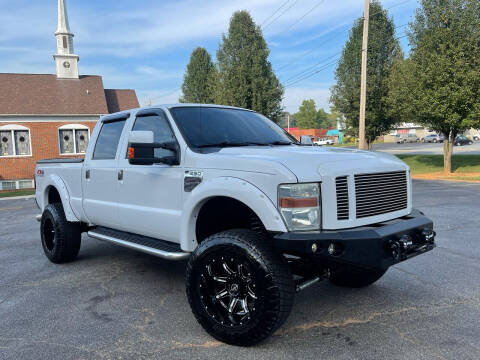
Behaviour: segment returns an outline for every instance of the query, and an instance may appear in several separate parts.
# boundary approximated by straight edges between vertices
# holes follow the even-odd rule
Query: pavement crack
[[[306,331],[317,328],[334,328],[350,326],[350,325],[365,324],[377,321],[377,320],[385,317],[397,315],[409,312],[421,311],[434,308],[439,309],[449,308],[463,304],[473,304],[478,305],[479,298],[470,297],[466,298],[463,298],[457,301],[449,302],[428,304],[421,306],[413,306],[405,307],[389,311],[377,312],[373,312],[362,318],[350,318],[340,321],[320,321],[305,323],[280,330],[274,335],[281,336],[288,335],[288,334]]]

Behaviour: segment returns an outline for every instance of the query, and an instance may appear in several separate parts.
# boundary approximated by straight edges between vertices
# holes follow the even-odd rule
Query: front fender
[[[67,220],[71,222],[80,222],[79,218],[75,214],[70,203],[70,196],[67,187],[62,179],[58,175],[54,174],[50,174],[46,180],[44,186],[44,190],[41,202],[39,205],[43,211],[48,203],[48,192],[50,187],[54,187],[58,192],[60,196],[65,215]]]
[[[252,184],[242,179],[231,177],[219,177],[204,182],[197,186],[190,194],[184,205],[180,231],[180,242],[182,250],[187,251],[193,251],[198,244],[196,237],[196,219],[201,208],[205,202],[214,197],[222,196],[232,198],[243,203],[251,209],[259,217],[267,231],[284,232],[288,231],[275,205],[261,190]]]

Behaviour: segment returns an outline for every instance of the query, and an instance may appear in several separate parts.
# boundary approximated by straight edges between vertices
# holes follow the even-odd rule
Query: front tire
[[[79,223],[68,222],[65,216],[63,208],[60,203],[54,203],[46,206],[42,215],[40,228],[42,245],[46,256],[52,263],[63,263],[72,261],[77,257],[81,243],[81,232]]]
[[[251,346],[265,339],[281,326],[290,314],[293,303],[295,290],[293,278],[287,263],[281,254],[276,251],[266,236],[250,230],[239,229],[222,232],[211,236],[203,241],[192,254],[187,266],[186,277],[186,286],[187,296],[193,313],[198,321],[207,332],[216,339],[229,344],[244,346]]]
[[[330,282],[338,286],[341,286],[355,288],[360,288],[368,286],[372,284],[381,278],[385,274],[387,270],[368,270],[352,267],[344,267],[346,268],[341,268],[331,271]]]

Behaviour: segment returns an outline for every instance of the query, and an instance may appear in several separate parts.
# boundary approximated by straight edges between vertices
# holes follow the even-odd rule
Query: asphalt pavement
[[[0,201],[0,359],[240,359],[480,359],[480,184],[414,181],[414,204],[434,220],[438,247],[433,251],[392,267],[376,284],[364,289],[349,289],[334,286],[325,281],[298,294],[294,308],[286,324],[264,343],[252,348],[238,348],[219,343],[204,332],[191,313],[184,291],[184,263],[173,263],[84,237],[77,262],[56,266],[47,260],[41,248],[38,223],[34,219],[37,210],[32,199]]]

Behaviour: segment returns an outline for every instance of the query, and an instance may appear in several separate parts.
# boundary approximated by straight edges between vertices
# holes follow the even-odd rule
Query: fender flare
[[[44,189],[43,198],[42,211],[48,203],[48,192],[50,187],[54,187],[58,192],[60,196],[65,215],[67,220],[71,222],[77,222],[81,221],[77,217],[72,208],[70,202],[70,196],[67,187],[65,183],[58,175],[54,174],[50,174],[45,184]]]
[[[196,222],[199,212],[202,207],[209,199],[220,196],[234,199],[241,202],[250,208],[260,218],[267,231],[286,232],[288,231],[282,218],[276,207],[266,194],[252,184],[244,180],[233,177],[219,177],[200,183],[190,194],[184,205],[183,214],[180,226],[180,244],[183,251],[192,251],[197,247],[198,243],[196,237]]]

